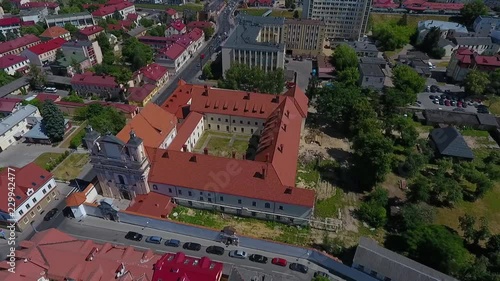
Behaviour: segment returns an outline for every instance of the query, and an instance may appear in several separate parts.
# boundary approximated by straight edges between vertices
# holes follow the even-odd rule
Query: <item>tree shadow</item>
[[[341,162],[345,161],[351,157],[352,155],[352,153],[338,148],[328,148],[327,151],[329,156],[336,160],[337,162]]]

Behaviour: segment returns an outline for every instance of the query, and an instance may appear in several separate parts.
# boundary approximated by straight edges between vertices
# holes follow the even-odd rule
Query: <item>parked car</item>
[[[448,100],[445,100],[445,104],[446,106],[450,106],[451,104],[452,103]]]
[[[329,278],[329,275],[326,273],[321,271],[317,271],[314,273],[314,277],[324,277]]]
[[[304,265],[297,263],[291,263],[289,266],[289,267],[291,270],[303,273],[307,273],[308,271],[308,267]]]
[[[436,96],[435,95],[431,95],[428,97],[432,100],[436,99]]]
[[[249,256],[249,260],[255,262],[265,264],[268,262],[268,258],[264,256],[257,254],[253,254]]]
[[[287,261],[285,259],[281,258],[273,258],[272,260],[272,264],[276,265],[283,266],[283,267],[287,265]]]
[[[145,241],[145,242],[155,244],[161,244],[162,240],[162,238],[158,236],[149,236]]]
[[[57,208],[54,208],[49,211],[48,211],[44,217],[44,221],[49,221],[57,214],[58,210]]]
[[[57,91],[57,89],[53,87],[46,87],[44,90],[45,92],[50,93],[56,93]]]
[[[201,249],[201,245],[197,243],[188,242],[184,244],[183,247],[185,249],[193,251],[200,251]]]
[[[229,256],[234,258],[245,259],[247,258],[247,253],[243,251],[239,250],[235,250],[230,252],[229,251]]]
[[[179,247],[180,245],[180,241],[175,239],[169,239],[165,241],[164,245],[166,246],[175,247]]]
[[[129,231],[125,236],[126,239],[131,240],[137,241],[141,241],[143,237],[143,235],[139,233],[131,231]]]
[[[207,253],[212,254],[219,255],[223,255],[225,251],[226,250],[222,247],[218,246],[209,246],[206,250]]]

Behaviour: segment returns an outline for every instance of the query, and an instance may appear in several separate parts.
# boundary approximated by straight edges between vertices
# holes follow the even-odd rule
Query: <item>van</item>
[[[45,92],[50,93],[57,93],[57,89],[53,87],[46,87],[44,90]]]

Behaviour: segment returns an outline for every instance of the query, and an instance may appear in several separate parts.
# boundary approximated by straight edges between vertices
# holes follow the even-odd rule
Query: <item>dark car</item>
[[[206,250],[207,253],[212,254],[219,255],[223,255],[225,251],[226,250],[222,247],[218,246],[209,246]]]
[[[265,264],[268,262],[268,258],[264,256],[257,254],[253,254],[249,256],[249,260],[255,262]]]
[[[175,239],[168,239],[170,240],[166,240],[164,244],[166,246],[175,247],[179,247],[180,245],[180,241]]]
[[[201,245],[197,243],[188,242],[184,244],[183,247],[185,249],[193,251],[200,251],[201,249]]]
[[[308,267],[304,265],[297,263],[291,263],[289,266],[289,267],[291,270],[303,273],[307,273],[308,271]]]
[[[161,237],[157,236],[149,236],[145,241],[145,242],[150,243],[157,244],[161,244],[161,243],[163,239]]]
[[[436,96],[432,95],[431,95],[428,97],[432,100],[436,99]]]
[[[135,232],[129,231],[125,236],[125,238],[129,240],[140,241],[142,240],[143,236],[142,234]]]
[[[54,208],[49,211],[48,211],[44,217],[44,221],[49,221],[57,214],[58,210],[57,208]]]

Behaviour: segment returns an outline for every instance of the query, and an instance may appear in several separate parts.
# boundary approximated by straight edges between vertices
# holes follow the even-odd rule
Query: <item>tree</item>
[[[368,196],[367,201],[362,203],[358,211],[358,215],[360,219],[366,222],[371,226],[378,228],[384,226],[387,221],[387,212],[386,210],[388,202],[388,194],[387,190],[381,188],[377,188]]]
[[[490,83],[488,84],[487,89],[486,91],[490,94],[500,96],[500,69],[496,69],[495,71],[490,72],[489,79]]]
[[[358,58],[356,53],[354,49],[348,45],[346,44],[340,44],[335,50],[332,56],[333,63],[336,70],[337,71],[342,71],[347,68],[357,68],[358,64]]]
[[[474,96],[483,94],[490,83],[489,77],[487,73],[477,70],[471,70],[466,76],[463,82],[463,85],[465,89],[466,94]]]
[[[94,129],[102,134],[109,132],[114,135],[118,133],[125,126],[126,120],[124,116],[112,107],[105,107],[100,104],[92,104],[85,107],[81,108],[77,110],[75,116],[76,120],[81,121],[88,120],[89,125],[91,125]]]
[[[413,93],[411,101],[408,99],[408,103],[412,102],[416,100],[416,94],[423,91],[425,88],[425,78],[421,77],[414,69],[407,65],[401,64],[396,66],[393,70],[393,83],[396,89],[404,93]]]
[[[81,97],[76,94],[75,94],[72,92],[70,92],[70,94],[62,99],[62,101],[78,103],[84,103],[84,101]]]
[[[113,18],[114,19],[118,21],[121,20],[123,20],[123,16],[122,15],[118,10],[119,9],[115,10],[112,16]]]
[[[210,39],[213,35],[215,31],[213,27],[207,27],[203,29],[205,37],[204,36],[205,40],[206,41],[210,40]]]
[[[423,226],[430,225],[434,220],[436,212],[434,208],[427,204],[423,203],[419,203],[415,204],[407,204],[402,207],[401,212],[401,216],[403,224],[404,230],[410,230],[418,228]]]
[[[165,36],[165,32],[166,28],[165,25],[156,25],[152,27],[146,33],[150,36],[156,36],[163,37]]]
[[[44,129],[46,134],[52,142],[62,141],[65,132],[64,119],[63,113],[61,111],[52,101],[48,100],[42,106],[41,114],[42,118],[42,125]]]
[[[36,89],[40,89],[45,85],[47,81],[47,77],[45,73],[40,67],[35,64],[31,63],[30,66],[30,70],[29,74],[30,80],[29,82],[31,87]]]
[[[209,61],[208,63],[204,65],[202,72],[204,78],[207,79],[212,79],[213,77],[211,66],[211,62]]]
[[[441,35],[441,30],[436,27],[432,27],[425,36],[421,43],[418,46],[422,51],[426,53],[431,57],[437,59],[441,59],[445,54],[445,50],[438,45]]]
[[[71,35],[77,34],[76,33],[80,30],[77,27],[70,23],[66,23],[64,26],[65,29],[69,31]]]
[[[337,80],[347,86],[354,86],[358,85],[360,77],[360,75],[358,69],[354,67],[350,67],[338,72],[337,79]]]
[[[12,1],[2,1],[0,5],[4,11],[6,13],[10,13],[11,11],[14,7],[11,2]]]
[[[250,67],[244,64],[233,64],[230,69],[226,71],[224,79],[218,82],[218,87],[221,88],[238,90],[249,91],[257,91],[261,93],[278,94],[282,93],[285,85],[284,73],[283,69],[277,69],[273,71],[264,72],[263,70],[257,67]]]
[[[23,36],[27,34],[32,34],[36,36],[39,36],[44,31],[43,27],[41,27],[37,24],[35,25],[23,26],[21,27],[20,32],[21,36]]]
[[[64,58],[64,54],[62,50],[61,49],[57,49],[56,54],[56,60],[58,60],[62,58]]]
[[[340,124],[344,126],[344,128],[349,128],[350,125],[349,120],[351,120],[351,111],[354,106],[361,98],[361,91],[359,87],[350,87],[341,83],[337,83],[332,87],[324,87],[320,89],[317,89],[318,93],[317,108],[319,114],[329,122],[333,124]]]
[[[331,280],[327,277],[321,276],[317,276],[315,277],[310,281],[328,281]]]
[[[147,28],[151,27],[154,23],[155,22],[151,19],[149,19],[145,17],[144,17],[142,18],[141,18],[139,22],[143,27]]]
[[[398,169],[398,174],[406,178],[414,178],[420,171],[424,166],[424,165],[428,163],[429,159],[427,156],[421,153],[411,152],[399,166]],[[418,200],[420,201],[429,202],[426,200]]]
[[[9,41],[15,39],[17,37],[12,30],[8,30],[10,31],[7,31],[6,36],[6,40]]]
[[[138,41],[138,38],[133,37],[126,40],[123,45],[122,54],[126,62],[131,63],[133,71],[140,69],[140,68],[149,64],[153,61],[153,52],[150,46],[144,44]]]
[[[480,218],[480,224],[478,229],[476,229],[476,218],[468,214],[464,214],[466,215],[459,217],[459,224],[460,228],[463,232],[463,235],[465,239],[469,244],[478,245],[480,241],[482,241],[488,238],[490,234],[488,224],[484,217]]]
[[[396,138],[395,134],[399,136],[396,140],[401,145],[406,148],[410,148],[414,146],[418,137],[418,133],[412,120],[403,116],[394,116],[396,117],[389,118],[386,122],[386,134],[392,138]]]
[[[414,29],[406,25],[399,24],[398,22],[392,21],[387,21],[389,22],[379,23],[373,27],[373,35],[375,39],[377,39],[378,43],[383,50],[388,51],[393,51],[399,48],[401,48],[410,43],[410,36],[414,33]]]
[[[293,14],[293,18],[298,19],[300,16],[298,10],[294,10]]]
[[[4,32],[0,32],[0,42],[5,42],[7,39],[3,33]]]
[[[0,87],[1,87],[15,80],[14,77],[13,77],[9,75],[3,70],[1,70],[0,73]]]
[[[477,17],[488,14],[488,7],[485,5],[483,0],[474,0],[469,2],[464,5],[460,12],[463,20],[466,25],[471,26],[474,21]]]
[[[73,5],[71,6],[65,6],[60,9],[58,13],[61,14],[74,14],[82,12],[83,8],[82,10],[79,6]]]

